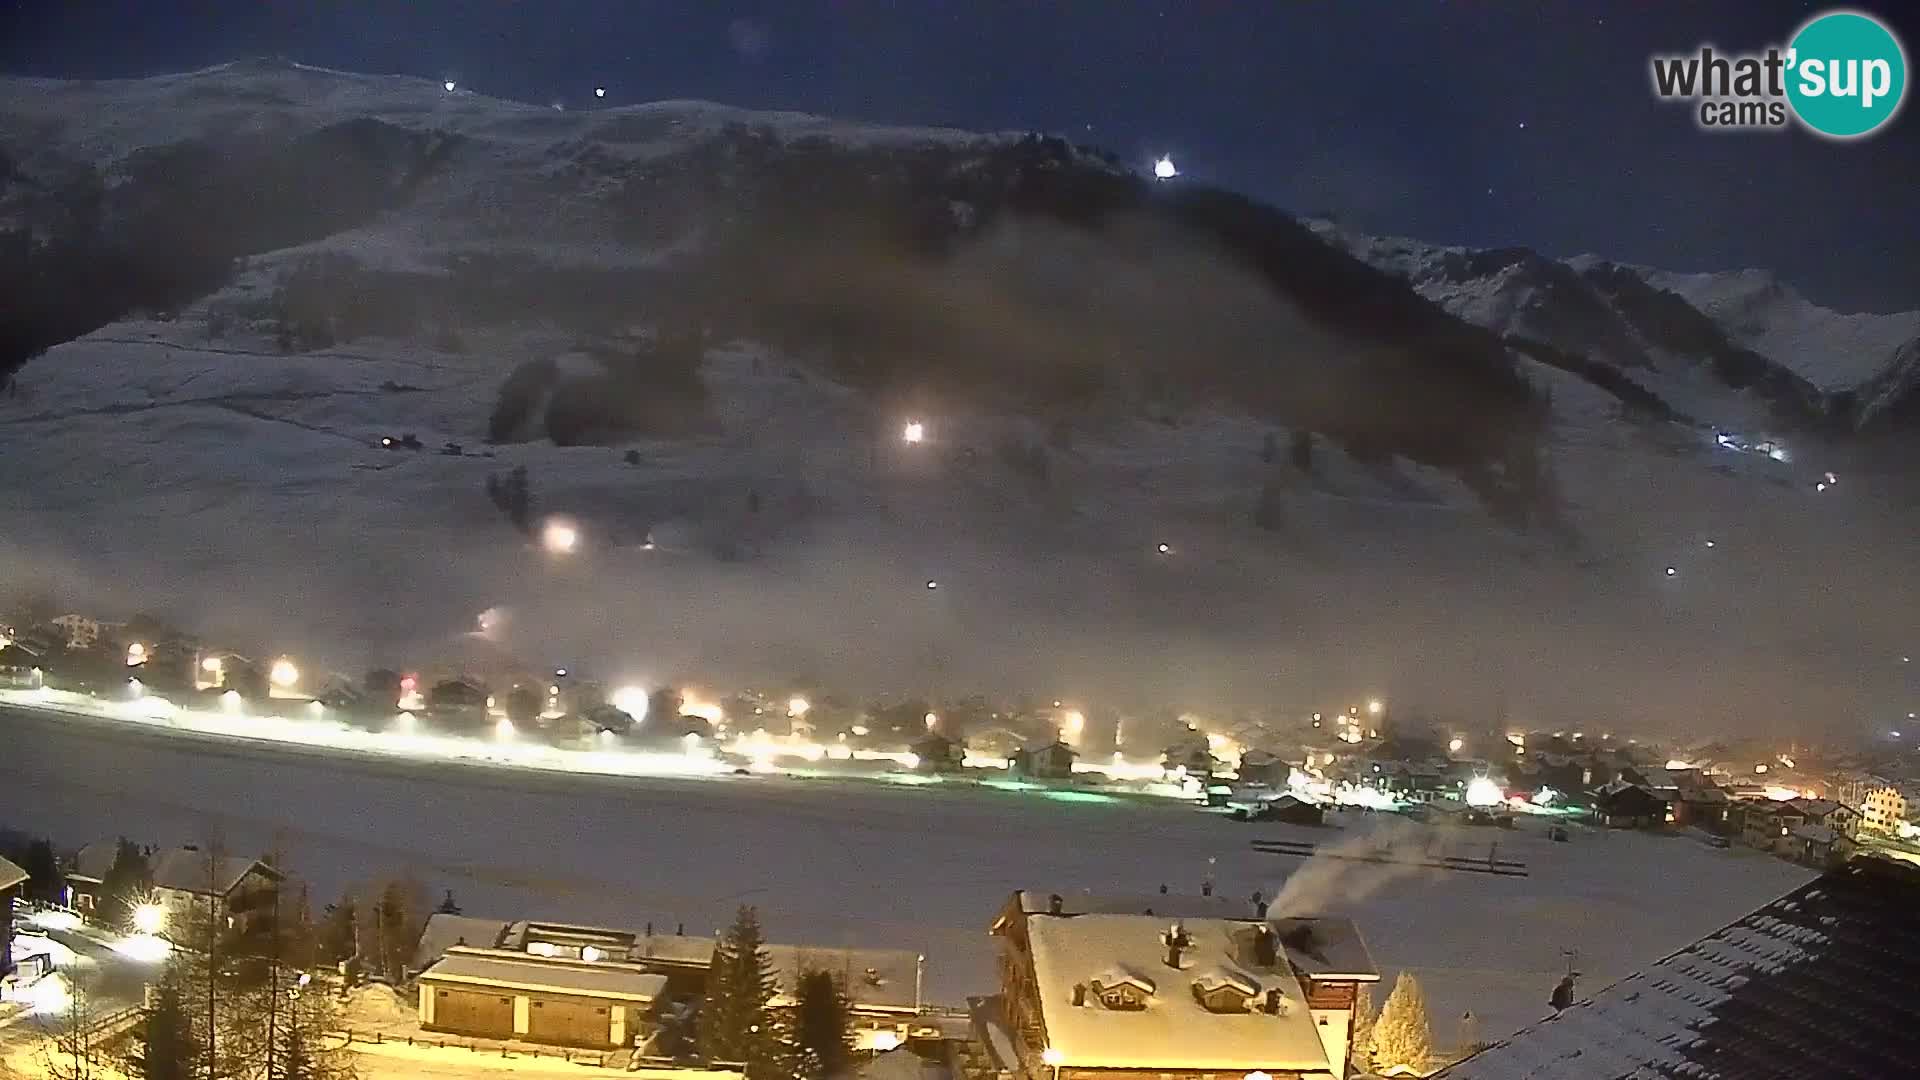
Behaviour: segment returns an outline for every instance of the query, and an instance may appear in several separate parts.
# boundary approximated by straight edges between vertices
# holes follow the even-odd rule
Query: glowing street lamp
[[[549,553],[560,555],[570,554],[576,550],[581,539],[576,525],[561,519],[553,519],[546,523],[542,532],[542,545]]]
[[[130,667],[143,664],[149,659],[149,652],[147,646],[138,642],[128,644],[126,654],[126,665]]]
[[[1378,716],[1384,711],[1384,703],[1378,699],[1370,699],[1367,704],[1367,710],[1370,715]]]
[[[447,93],[454,93],[457,83],[450,79],[443,82],[443,90]]]
[[[596,98],[605,98],[607,92],[605,87],[596,87],[594,93]]]
[[[131,922],[136,932],[147,935],[156,935],[164,929],[166,924],[166,909],[157,903],[142,903],[134,907],[131,914]]]
[[[928,579],[925,584],[925,588],[930,591],[939,589],[939,584],[937,580],[933,579]]]
[[[925,426],[923,422],[916,420],[910,420],[904,426],[902,432],[903,441],[909,444],[919,444],[925,440]]]
[[[1154,176],[1160,180],[1166,180],[1178,177],[1180,173],[1170,156],[1163,155],[1155,160],[1153,167]]]
[[[1052,1069],[1054,1080],[1058,1080],[1059,1071],[1064,1061],[1064,1055],[1056,1048],[1049,1046],[1043,1050],[1041,1057],[1043,1063]]]
[[[1162,542],[1157,545],[1156,551],[1162,555],[1169,555],[1172,550],[1170,544]]]
[[[937,726],[938,720],[937,714],[933,712],[927,712],[924,717],[924,723],[927,730],[931,731]]]
[[[791,718],[798,718],[803,717],[810,711],[811,705],[810,701],[804,696],[797,695],[790,697],[787,705],[787,715]]]
[[[296,665],[286,656],[275,660],[269,671],[269,679],[272,685],[283,690],[290,689],[298,683],[300,677],[300,673]]]

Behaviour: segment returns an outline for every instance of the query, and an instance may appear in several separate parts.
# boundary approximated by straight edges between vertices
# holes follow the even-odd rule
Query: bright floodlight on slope
[[[1158,544],[1156,549],[1159,554],[1164,555],[1170,554],[1172,549],[1169,543],[1162,542]]]
[[[604,87],[596,87],[594,91],[596,98],[604,98],[607,92]]]
[[[454,92],[456,88],[456,82],[450,79],[443,82],[443,88],[445,92],[450,93]]]
[[[1669,566],[1664,569],[1665,576],[1670,577],[1676,576],[1678,572],[1676,567]]]
[[[542,534],[542,543],[547,551],[554,554],[571,554],[577,547],[580,539],[578,529],[571,523],[561,519],[552,519],[545,524]]]
[[[1169,156],[1163,155],[1154,161],[1153,169],[1155,177],[1162,180],[1171,179],[1180,175],[1176,166]]]
[[[925,427],[921,421],[915,420],[906,423],[903,428],[902,437],[905,442],[911,444],[917,444],[923,442],[925,438]]]
[[[936,590],[940,587],[938,581],[933,579],[928,579],[925,584],[926,589],[930,590]]]
[[[126,653],[126,666],[138,666],[145,663],[148,658],[148,650],[144,644],[136,642],[128,645]]]

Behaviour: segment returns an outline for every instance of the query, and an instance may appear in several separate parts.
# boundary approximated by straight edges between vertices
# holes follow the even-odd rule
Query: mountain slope
[[[0,496],[9,565],[84,604],[169,610],[182,622],[355,666],[407,651],[460,650],[478,611],[511,610],[511,650],[632,678],[838,679],[856,690],[954,688],[1194,707],[1277,708],[1380,687],[1457,708],[1528,707],[1559,715],[1644,716],[1654,703],[1722,720],[1749,701],[1767,717],[1793,706],[1806,673],[1838,671],[1899,616],[1900,580],[1855,604],[1846,582],[1880,567],[1827,558],[1886,522],[1812,490],[1823,469],[1854,473],[1845,447],[1789,463],[1715,444],[1713,426],[1757,440],[1774,425],[1820,423],[1802,381],[1618,268],[1550,264],[1526,253],[1413,252],[1425,272],[1410,286],[1371,248],[1357,259],[1276,210],[1224,191],[1150,181],[1056,138],[878,127],[684,101],[566,113],[396,79],[253,61],[162,79],[77,84],[13,80],[0,87],[0,274],[38,291],[0,312],[15,378],[0,419]],[[526,533],[550,514],[574,519],[585,539],[571,560],[545,556]],[[494,495],[525,468],[532,504],[517,526]],[[1697,673],[1728,667],[1748,677],[1739,695],[1716,693]],[[927,425],[921,444],[899,438],[908,417]]]

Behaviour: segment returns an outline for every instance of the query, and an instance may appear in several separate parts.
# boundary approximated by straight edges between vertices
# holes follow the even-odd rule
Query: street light
[[[443,82],[443,88],[446,93],[453,93],[456,88],[456,82],[450,79]]]
[[[562,519],[551,519],[545,525],[542,532],[542,544],[548,552],[559,555],[571,554],[577,547],[580,539],[579,530],[571,523]]]
[[[923,442],[925,438],[925,427],[923,422],[916,420],[911,420],[905,423],[902,433],[903,441],[909,444],[917,444]]]
[[[1370,699],[1367,704],[1367,710],[1369,714],[1377,716],[1383,712],[1384,707],[1383,702],[1378,699]]]
[[[126,665],[130,667],[144,664],[149,657],[147,646],[138,642],[128,644],[126,654]]]
[[[1060,1068],[1064,1061],[1064,1055],[1056,1048],[1049,1046],[1043,1050],[1041,1057],[1043,1062],[1052,1069],[1054,1080],[1058,1080]]]
[[[137,905],[132,909],[131,920],[136,932],[148,935],[156,935],[166,927],[166,911],[161,905],[149,902]]]
[[[270,669],[269,678],[272,684],[281,689],[289,689],[299,682],[300,673],[296,665],[288,657],[282,657],[275,660]]]

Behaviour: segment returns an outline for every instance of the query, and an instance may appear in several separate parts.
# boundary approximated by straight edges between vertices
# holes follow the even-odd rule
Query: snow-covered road
[[[1251,838],[1289,835],[1329,845],[1379,826],[1371,815],[1339,815],[1336,829],[1245,826],[1177,804],[1127,800],[1073,801],[990,789],[854,784],[760,776],[697,780],[578,776],[366,758],[195,738],[101,721],[9,710],[0,713],[0,825],[51,834],[68,847],[117,833],[156,843],[193,842],[217,830],[230,850],[284,849],[293,868],[312,883],[316,907],[353,881],[410,869],[434,888],[452,888],[468,912],[711,932],[741,902],[756,904],[775,939],[917,948],[928,954],[928,998],[950,1001],[993,985],[985,923],[1010,890],[1020,888],[1195,892],[1211,867],[1225,896],[1273,895],[1301,860],[1252,851]],[[1537,1018],[1574,948],[1587,990],[1644,964],[1808,880],[1808,872],[1755,852],[1711,850],[1684,838],[1580,831],[1569,845],[1499,831],[1500,856],[1526,862],[1529,877],[1438,872],[1384,883],[1369,894],[1365,871],[1330,878],[1326,908],[1357,916],[1383,968],[1413,967],[1429,985],[1439,1042],[1452,1043],[1458,1017],[1470,1008],[1488,1039]],[[1417,841],[1485,855],[1492,831],[1428,832]]]

